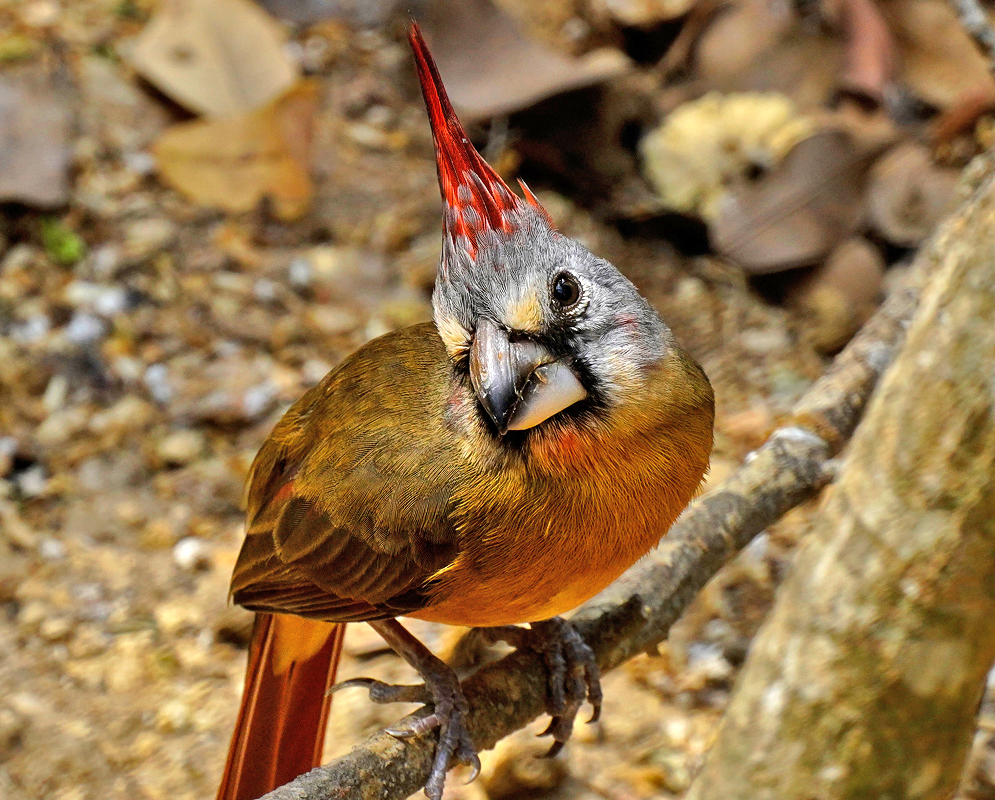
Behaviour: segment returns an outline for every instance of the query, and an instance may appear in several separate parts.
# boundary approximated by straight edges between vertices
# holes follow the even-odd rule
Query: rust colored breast
[[[467,488],[460,499],[461,543],[459,558],[437,575],[432,602],[413,616],[449,624],[487,626],[543,620],[571,610],[607,586],[656,545],[700,487],[711,447],[711,394],[705,407],[675,420],[650,408],[597,435],[566,426],[554,427],[534,443],[524,462],[528,467],[505,468]]]

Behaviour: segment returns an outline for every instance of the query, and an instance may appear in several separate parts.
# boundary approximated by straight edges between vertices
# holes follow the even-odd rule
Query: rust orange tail
[[[249,649],[245,687],[217,800],[253,800],[320,764],[330,701],[325,692],[334,681],[346,625],[314,621],[285,615],[257,614]]]

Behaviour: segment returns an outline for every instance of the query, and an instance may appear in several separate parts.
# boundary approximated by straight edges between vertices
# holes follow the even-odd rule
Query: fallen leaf
[[[485,0],[437,0],[430,4],[419,21],[437,62],[449,95],[464,121],[504,114],[525,108],[555,94],[601,82],[624,73],[632,66],[630,60],[619,51],[611,48],[596,49],[577,59],[556,53],[524,37],[514,19]]]
[[[143,31],[129,59],[140,74],[177,102],[198,113],[219,117],[248,112],[263,106],[290,88],[296,80],[297,73],[284,51],[279,25],[249,0],[169,0]]]
[[[544,44],[557,52],[568,53],[581,53],[592,36],[591,22],[583,7],[587,4],[575,0],[487,0],[490,4],[515,21],[520,32],[526,39]],[[429,0],[426,6],[438,0]]]
[[[908,86],[922,99],[942,110],[952,107],[965,93],[987,90],[990,95],[995,89],[995,81],[989,71],[987,60],[969,37],[948,0],[881,0],[880,9],[890,27],[898,52],[898,64],[897,79]]]
[[[966,92],[951,106],[932,120],[930,138],[935,145],[949,144],[958,137],[972,135],[979,120],[983,117],[995,111],[995,87],[986,87]]]
[[[254,113],[223,119],[187,122],[173,126],[158,139],[153,149],[162,179],[198,204],[219,207],[232,213],[253,210],[264,196],[272,199],[276,215],[285,220],[297,219],[306,209],[314,191],[308,170],[312,122],[318,100],[316,84],[302,81],[298,86],[269,106]]]
[[[79,261],[85,255],[86,247],[81,237],[66,224],[63,220],[54,218],[41,219],[41,239],[46,252],[56,263],[69,266]]]
[[[843,29],[847,44],[844,69],[841,78],[842,87],[847,91],[881,103],[886,86],[892,78],[894,67],[894,46],[890,32],[875,0],[823,0],[823,13],[835,17]]]
[[[821,131],[798,143],[773,170],[758,179],[735,188],[720,201],[718,214],[710,227],[709,236],[715,250],[754,274],[770,273],[817,262],[857,229],[863,218],[862,189],[871,154],[857,150],[849,136],[840,130]]]
[[[869,218],[873,227],[891,243],[905,247],[917,246],[928,236],[939,221],[951,208],[960,170],[940,166],[934,163],[927,147],[913,142],[905,142],[893,148],[876,162],[871,172],[867,196]]]
[[[833,109],[825,109],[813,115],[817,122],[817,127],[824,130],[837,129],[844,131],[849,135],[856,148],[861,151],[882,153],[909,134],[899,126],[886,109],[879,105],[872,107],[858,98],[842,96]]]
[[[885,271],[885,263],[880,251],[865,239],[858,236],[846,240],[837,246],[823,263],[808,273],[787,290],[785,304],[799,311],[804,318],[806,335],[819,352],[835,353],[844,346],[871,315],[879,302]]]
[[[360,27],[372,27],[385,24],[401,4],[401,0],[260,0],[260,4],[276,17],[302,25],[310,25],[321,20],[338,19]]]
[[[724,87],[737,84],[752,69],[760,57],[771,50],[795,28],[798,18],[795,5],[790,3],[773,3],[768,0],[737,0],[717,13],[695,48],[695,63],[698,74],[709,86]]]
[[[697,0],[593,0],[590,4],[592,14],[610,18],[623,25],[641,27],[650,26],[674,19],[688,12],[695,4]]]
[[[776,91],[790,97],[800,109],[813,112],[835,102],[841,87],[876,100],[883,80],[891,75],[892,50],[888,33],[870,0],[825,0],[819,4],[834,25],[818,24],[813,5],[763,0],[735,0],[729,8],[718,12],[694,49],[697,76],[709,87],[725,91]]]
[[[70,197],[69,173],[71,161],[69,141],[72,116],[65,98],[40,71],[26,68],[0,74],[0,201],[14,201],[33,206],[50,208],[65,205]]]

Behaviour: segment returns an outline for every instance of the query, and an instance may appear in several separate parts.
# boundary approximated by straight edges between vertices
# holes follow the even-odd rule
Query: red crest
[[[446,231],[453,243],[468,253],[471,258],[476,256],[480,234],[485,231],[510,232],[514,226],[514,213],[523,208],[523,203],[479,154],[470,142],[451,105],[436,65],[417,25],[412,22],[409,37],[434,139],[440,188],[447,210],[445,221]],[[523,182],[519,181],[529,205],[538,210],[548,223],[549,216]]]

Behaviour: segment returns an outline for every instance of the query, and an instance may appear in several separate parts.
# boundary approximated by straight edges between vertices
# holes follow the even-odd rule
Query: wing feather
[[[432,325],[420,325],[382,337],[363,348],[299,400],[281,420],[257,456],[250,473],[247,492],[248,531],[233,574],[233,600],[253,610],[294,614],[331,621],[374,619],[409,613],[425,606],[433,575],[453,561],[458,553],[458,533],[450,519],[452,491],[460,464],[446,435],[444,414],[453,376],[443,345]]]

